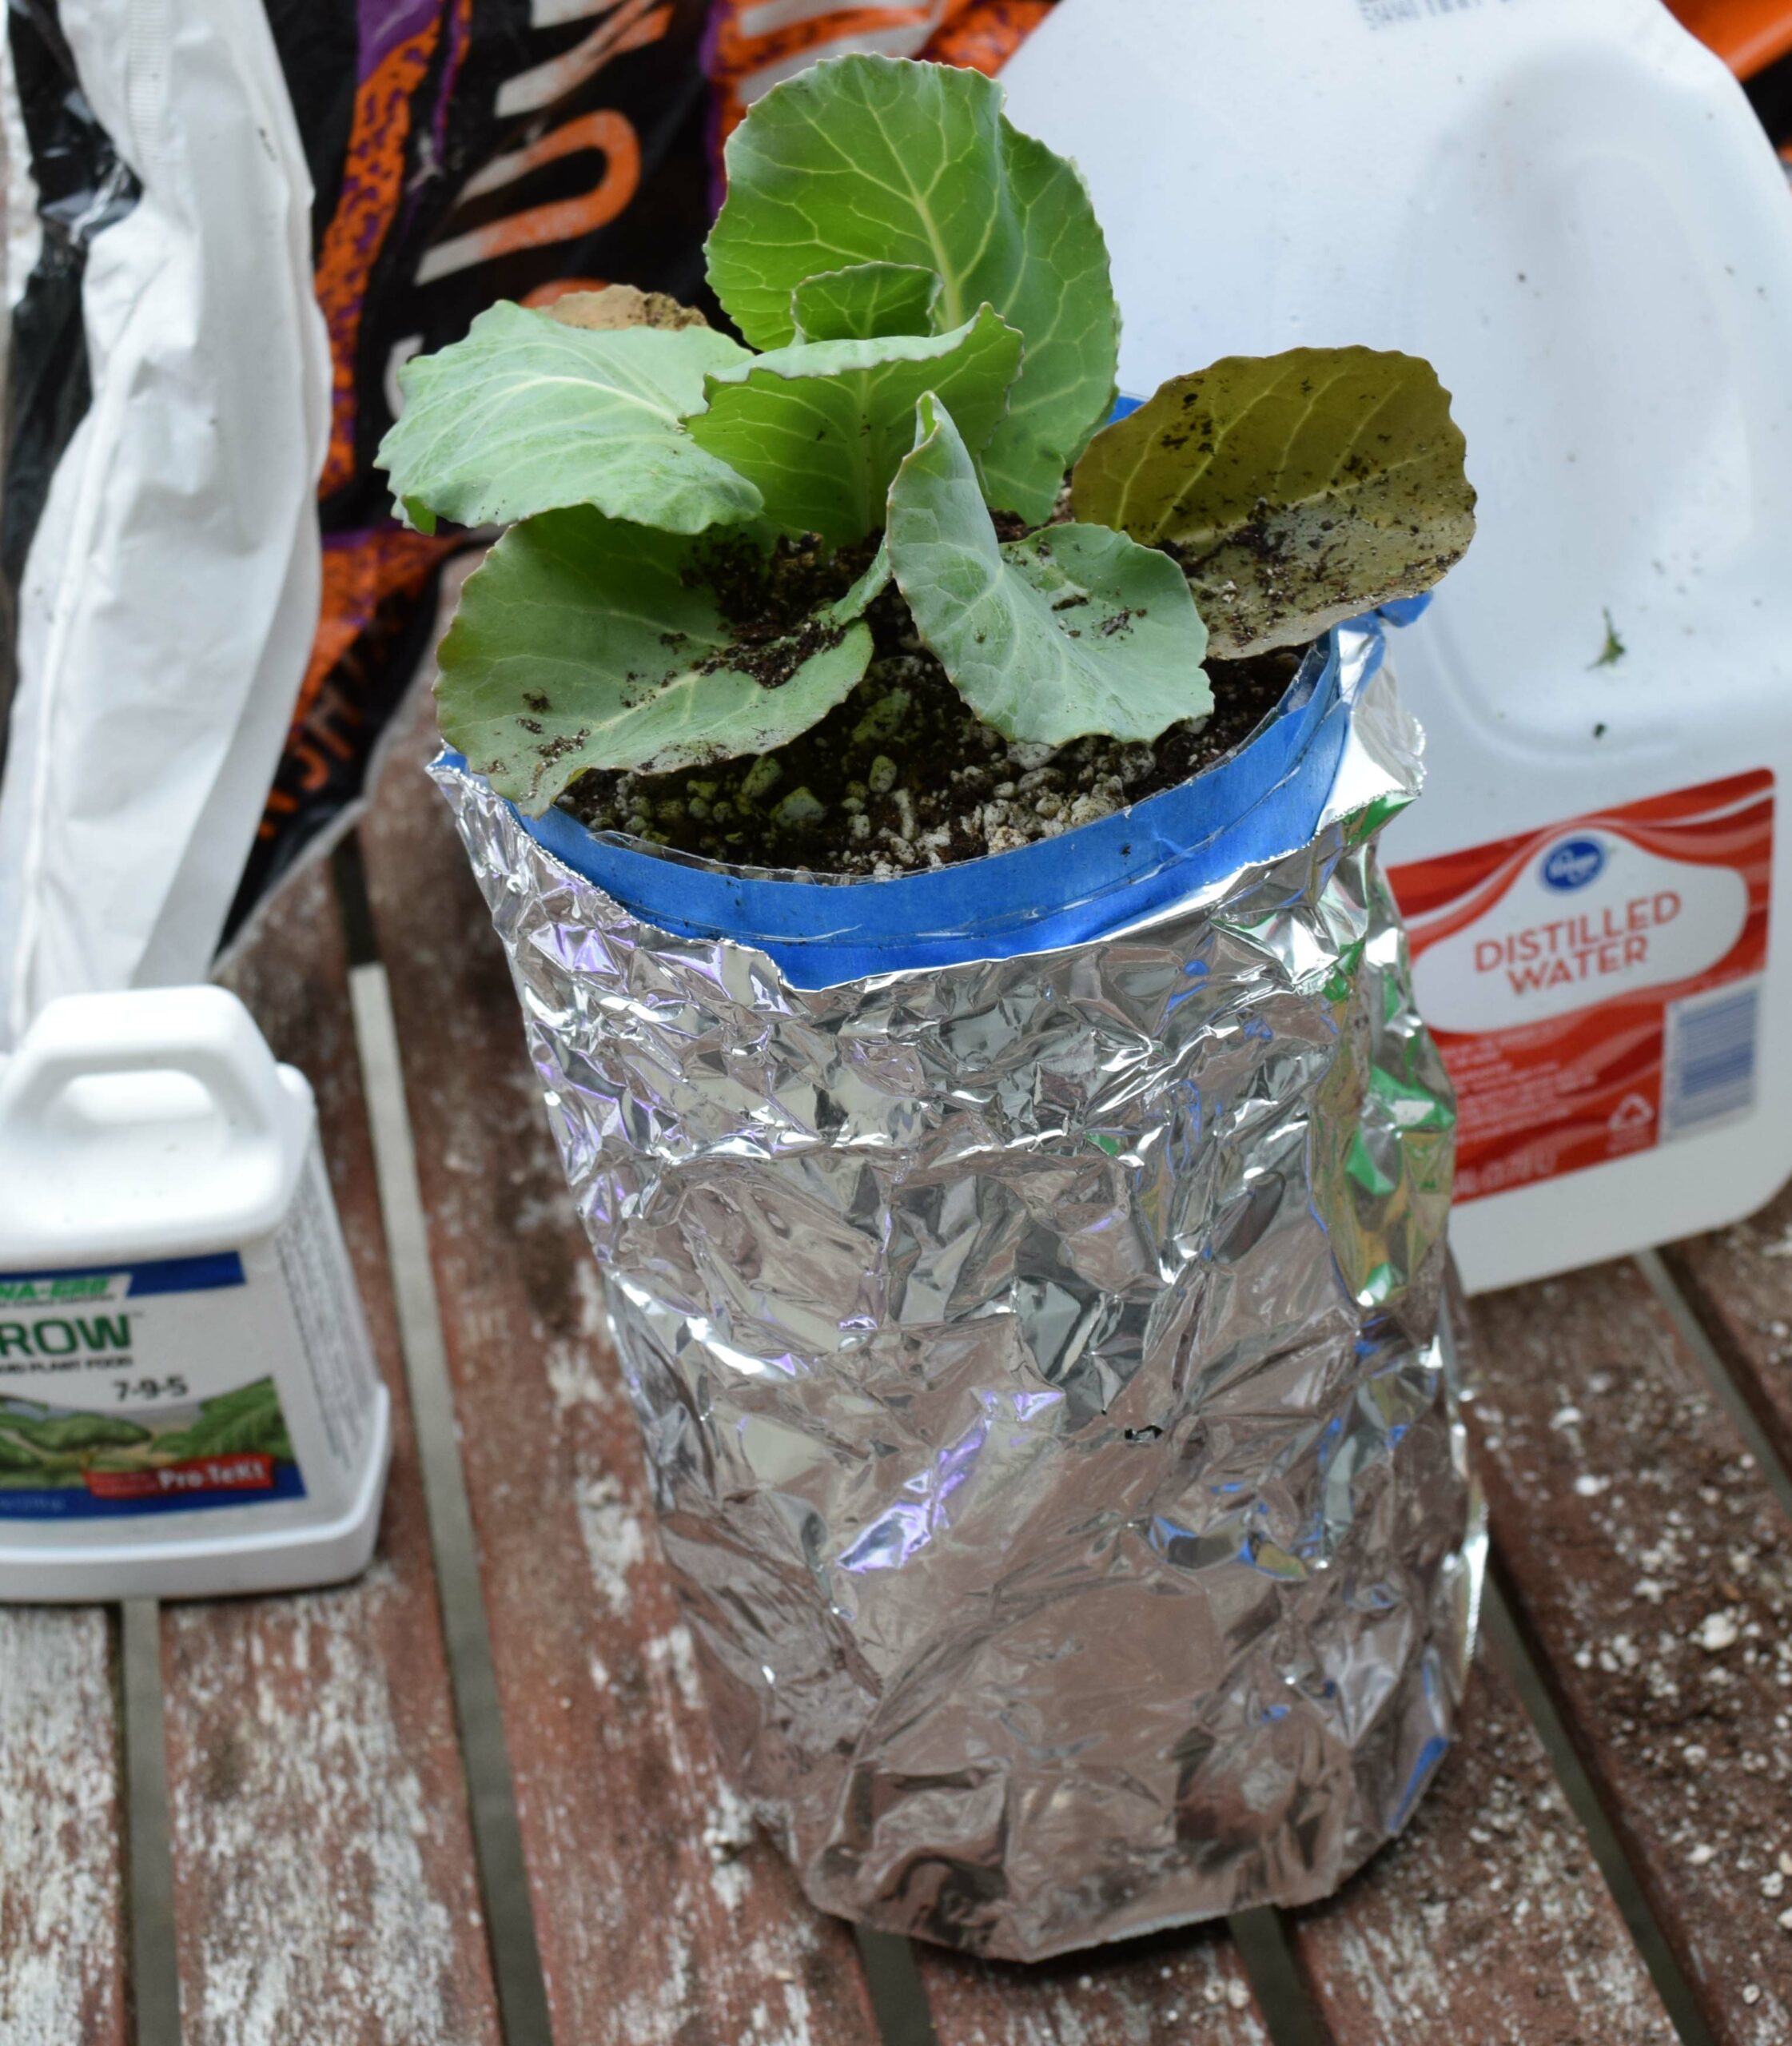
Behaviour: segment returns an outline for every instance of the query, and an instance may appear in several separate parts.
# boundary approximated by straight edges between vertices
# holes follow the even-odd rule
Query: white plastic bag
[[[58,468],[26,567],[18,616],[18,687],[0,807],[0,1049],[55,995],[197,981],[206,976],[272,778],[317,623],[321,574],[315,490],[327,436],[329,368],[325,330],[311,289],[309,176],[264,10],[225,0],[65,0],[59,17],[94,113],[143,186],[136,208],[93,241],[82,294],[93,402]]]

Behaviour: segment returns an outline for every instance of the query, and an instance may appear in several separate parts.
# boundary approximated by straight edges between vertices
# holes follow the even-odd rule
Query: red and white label
[[[1547,830],[1390,870],[1389,878],[1409,928],[1416,997],[1457,1091],[1459,1115],[1456,1197],[1463,1201],[1575,1171],[1735,1120],[1754,1108],[1761,977],[1766,961],[1774,798],[1773,776],[1761,770],[1563,822]]]
[[[168,1495],[271,1490],[274,1485],[273,1458],[257,1452],[231,1455],[205,1457],[133,1471],[89,1471],[85,1474],[86,1489],[95,1497],[113,1499],[165,1497]]]

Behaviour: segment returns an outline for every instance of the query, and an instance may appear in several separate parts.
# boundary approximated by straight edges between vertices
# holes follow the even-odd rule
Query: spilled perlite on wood
[[[1487,1665],[1484,1650],[1465,1698],[1459,1741],[1404,1833],[1335,1899],[1294,1918],[1295,1947],[1336,2046],[1428,2046],[1450,2038],[1485,2046],[1671,2046],[1675,2033],[1539,1743],[1504,1678]]]
[[[1209,1926],[1094,1949],[1030,1967],[983,1962],[916,1943],[915,1956],[942,2046],[1118,2046],[1187,2040],[1190,2046],[1270,2046],[1270,2038],[1233,1943],[1222,1926]]]
[[[119,1738],[113,1659],[113,1618],[103,1610],[0,1608],[0,2040],[7,2046],[123,2046],[126,2037]]]
[[[1663,1259],[1786,1466],[1792,1467],[1792,1186],[1760,1214],[1723,1231],[1663,1249]]]
[[[1485,1385],[1469,1416],[1512,1603],[1648,1901],[1721,2046],[1792,2046],[1792,1529],[1669,1316],[1635,1266],[1610,1265],[1474,1303]]]

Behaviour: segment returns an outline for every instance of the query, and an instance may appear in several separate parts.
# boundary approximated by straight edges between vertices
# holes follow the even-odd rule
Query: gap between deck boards
[[[171,1845],[171,1822],[165,1741],[160,1606],[153,1599],[126,1601],[120,1609],[119,1648],[125,1797],[125,1815],[128,1850],[125,1860],[134,2046],[182,2046]]]
[[[372,923],[358,854],[352,838],[340,846],[333,862],[345,929],[357,941],[348,975],[356,1052],[360,1064],[420,1462],[493,1971],[507,2046],[552,2046],[547,1992],[535,1930],[514,1788],[498,1695],[437,1300],[390,997],[383,966],[362,950],[371,945]]]
[[[1575,1750],[1527,1641],[1498,1581],[1496,1562],[1491,1555],[1479,1622],[1485,1653],[1491,1650],[1510,1680],[1564,1796],[1585,1835],[1603,1879],[1684,2046],[1714,2046],[1711,2032],[1679,1961],[1657,1922],[1587,1771]]]

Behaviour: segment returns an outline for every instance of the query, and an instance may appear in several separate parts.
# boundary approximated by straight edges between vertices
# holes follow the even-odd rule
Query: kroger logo
[[[1541,868],[1543,881],[1551,889],[1563,892],[1579,889],[1593,882],[1603,870],[1607,859],[1604,849],[1597,841],[1589,838],[1579,838],[1561,842],[1546,855]]]

